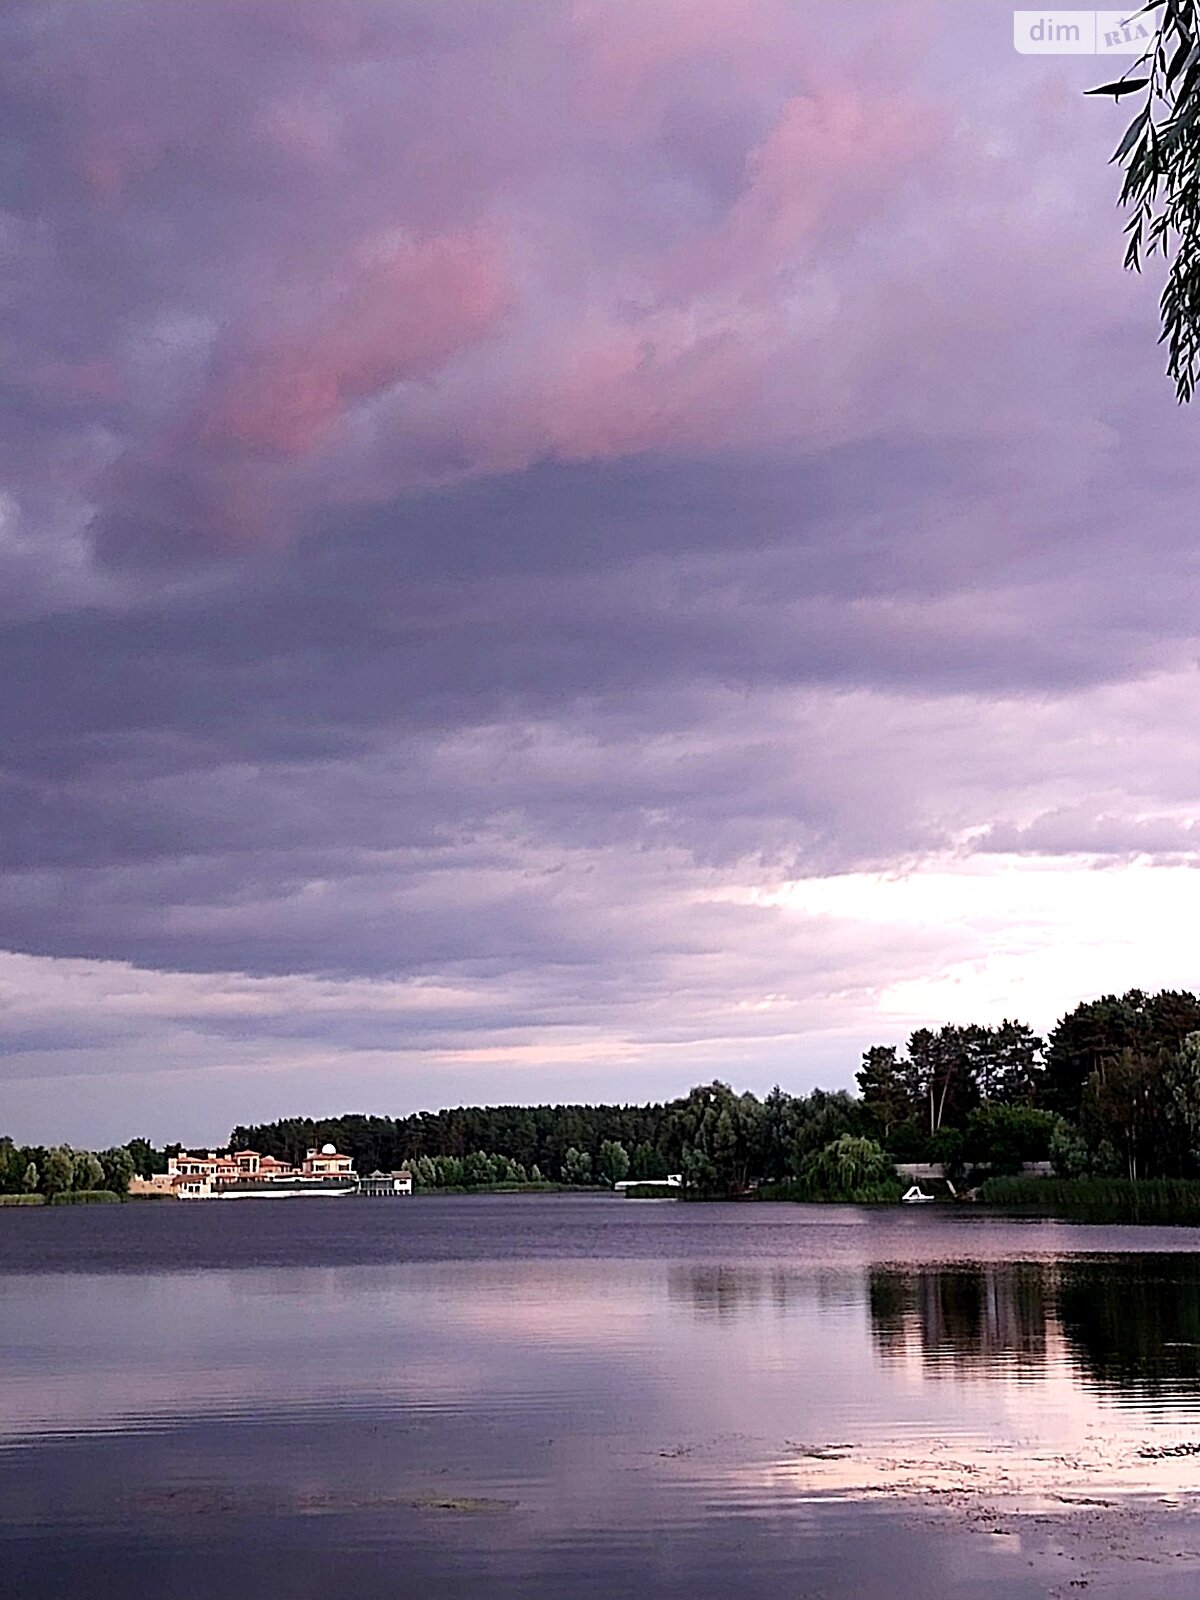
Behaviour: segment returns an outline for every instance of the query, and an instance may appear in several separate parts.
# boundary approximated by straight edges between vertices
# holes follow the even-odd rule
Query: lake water
[[[1200,1263],[1195,1232],[1000,1220],[975,1211],[642,1203],[585,1197],[450,1197],[0,1212],[0,1592],[28,1599],[252,1594],[260,1600],[377,1596],[694,1600],[937,1600],[1087,1594],[1170,1600],[1200,1592]]]

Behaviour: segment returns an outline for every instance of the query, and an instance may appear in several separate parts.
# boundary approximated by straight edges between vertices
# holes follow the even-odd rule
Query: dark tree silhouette
[[[1197,0],[1150,0],[1130,21],[1152,36],[1146,50],[1119,79],[1087,92],[1117,98],[1136,94],[1139,104],[1112,158],[1125,170],[1119,202],[1128,209],[1126,267],[1139,272],[1146,257],[1161,255],[1168,267],[1160,302],[1162,336],[1168,352],[1167,369],[1181,403],[1191,400],[1200,367],[1200,7]]]

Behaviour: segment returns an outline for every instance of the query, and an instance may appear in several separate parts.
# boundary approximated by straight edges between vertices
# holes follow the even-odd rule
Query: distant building
[[[308,1150],[301,1168],[302,1175],[309,1177],[332,1177],[353,1174],[353,1162],[351,1158],[337,1153],[334,1145],[326,1144],[319,1149],[313,1148]]]
[[[168,1173],[159,1173],[144,1177],[136,1175],[130,1179],[128,1193],[133,1196],[161,1196],[174,1197],[173,1181]]]
[[[300,1167],[252,1150],[199,1154],[183,1152],[168,1158],[167,1187],[179,1198],[240,1198],[254,1196],[274,1198],[303,1194],[336,1195],[358,1192],[358,1182],[351,1157],[340,1154],[334,1145],[330,1144],[308,1150]]]
[[[385,1173],[377,1170],[359,1179],[359,1194],[371,1197],[388,1197],[413,1194],[413,1182],[411,1173],[407,1170],[402,1170]]]

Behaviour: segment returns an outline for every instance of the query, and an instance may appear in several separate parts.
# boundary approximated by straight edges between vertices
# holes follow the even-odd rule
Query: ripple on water
[[[790,1207],[655,1207],[523,1201],[429,1202],[389,1208],[262,1208],[124,1208],[105,1234],[105,1213],[67,1224],[34,1214],[0,1226],[0,1524],[26,1554],[17,1591],[27,1598],[96,1588],[96,1550],[141,1550],[140,1576],[186,1596],[192,1550],[235,1549],[264,1596],[304,1597],[326,1582],[325,1551],[366,1588],[400,1567],[431,1596],[616,1592],[654,1586],[661,1597],[798,1593],[797,1572],[829,1597],[871,1595],[875,1570],[922,1575],[913,1592],[971,1593],[971,1563],[939,1589],[932,1526],[977,1529],[999,1542],[1035,1539],[1036,1516],[1116,1516],[1108,1505],[1187,1500],[1200,1451],[1200,1262],[1170,1230],[1090,1229]]]

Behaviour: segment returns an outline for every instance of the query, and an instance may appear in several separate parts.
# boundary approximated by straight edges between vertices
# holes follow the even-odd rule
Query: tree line
[[[1076,1005],[1042,1041],[1026,1024],[1006,1020],[997,1027],[955,1026],[913,1031],[904,1049],[883,1045],[867,1051],[857,1077],[862,1099],[876,1119],[882,1143],[898,1158],[942,1160],[953,1168],[985,1163],[995,1170],[1013,1170],[1022,1161],[1050,1160],[1061,1177],[1200,1177],[1200,998],[1188,991],[1145,992],[1135,989]]]
[[[877,1045],[865,1050],[857,1077],[859,1094],[820,1090],[796,1096],[777,1086],[762,1098],[718,1082],[695,1087],[678,1099],[641,1105],[515,1105],[453,1108],[401,1117],[349,1115],[326,1119],[295,1118],[234,1127],[229,1143],[297,1163],[308,1148],[330,1141],[352,1157],[359,1173],[408,1167],[425,1190],[560,1182],[584,1188],[682,1173],[692,1194],[739,1194],[757,1186],[782,1186],[795,1195],[880,1195],[896,1161],[943,1161],[953,1175],[1016,1172],[1024,1162],[1050,1161],[1060,1177],[1200,1178],[1200,998],[1188,991],[1131,991],[1082,1003],[1062,1017],[1044,1040],[1020,1020],[916,1029],[903,1045]],[[140,1139],[101,1153],[19,1146],[0,1139],[0,1193],[58,1194],[87,1187],[126,1191],[130,1174],[165,1171],[167,1153]]]
[[[20,1146],[8,1137],[0,1137],[0,1195],[30,1195],[52,1200],[74,1194],[105,1192],[120,1195],[127,1194],[131,1180],[139,1171],[166,1170],[155,1165],[160,1154],[145,1140],[136,1140],[125,1146],[117,1146],[97,1152],[73,1149],[69,1146]]]
[[[1050,1161],[1062,1176],[1200,1177],[1200,998],[1189,991],[1130,991],[1081,1003],[1062,1017],[1044,1040],[1024,1021],[918,1028],[903,1045],[877,1045],[865,1050],[857,1077],[858,1095],[820,1090],[797,1096],[777,1087],[761,1098],[715,1081],[673,1101],[640,1105],[564,1105],[464,1107],[395,1118],[350,1115],[326,1120],[294,1119],[234,1128],[231,1141],[294,1161],[312,1144],[330,1140],[354,1157],[360,1171],[409,1165],[421,1187],[472,1186],[470,1163],[481,1173],[488,1158],[501,1158],[541,1180],[585,1185],[682,1173],[694,1193],[739,1193],[756,1184],[827,1188],[835,1172],[858,1174],[842,1190],[878,1187],[882,1171],[876,1151],[895,1161],[941,1161],[954,1173],[1015,1171],[1025,1162]]]
[[[559,1172],[544,1172],[536,1161],[528,1164],[501,1153],[475,1151],[464,1157],[423,1154],[407,1163],[416,1187],[422,1189],[477,1188],[503,1186],[547,1186],[557,1183],[572,1185],[610,1187],[628,1176],[631,1168],[630,1156],[620,1141],[603,1140],[594,1165],[590,1153],[573,1146],[568,1148]]]
[[[682,1173],[690,1189],[699,1193],[740,1193],[757,1181],[786,1182],[798,1179],[807,1160],[844,1135],[863,1139],[877,1130],[875,1120],[863,1103],[848,1093],[818,1090],[796,1097],[777,1087],[763,1099],[716,1082],[696,1087],[678,1100],[640,1105],[555,1105],[457,1108],[399,1118],[353,1115],[322,1120],[296,1119],[233,1128],[230,1143],[294,1162],[305,1149],[328,1140],[353,1157],[358,1171],[409,1169],[421,1188],[481,1187],[488,1183],[522,1181],[610,1187],[615,1182],[660,1179],[673,1172]]]
[[[463,1161],[480,1154],[502,1156],[531,1172],[536,1166],[546,1181],[584,1181],[581,1157],[587,1155],[589,1168],[599,1173],[604,1142],[619,1143],[628,1154],[633,1177],[661,1177],[668,1171],[662,1137],[665,1106],[511,1105],[424,1111],[405,1117],[349,1115],[324,1120],[292,1118],[266,1124],[238,1125],[230,1133],[231,1144],[295,1162],[307,1149],[328,1141],[353,1157],[358,1171],[416,1169],[422,1157]]]

